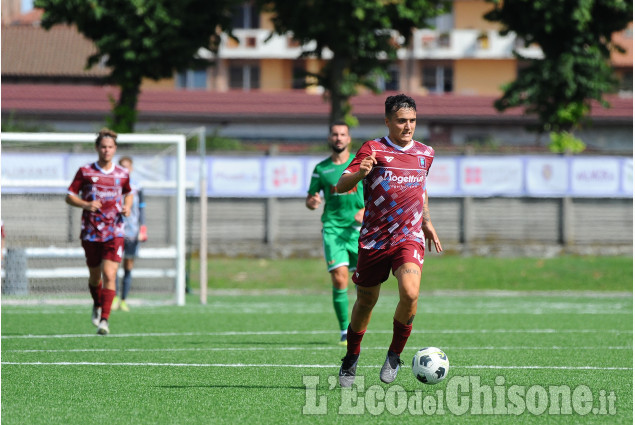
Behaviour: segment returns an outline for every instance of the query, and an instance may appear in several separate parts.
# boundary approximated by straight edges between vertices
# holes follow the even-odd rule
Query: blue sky
[[[22,0],[21,5],[21,10],[22,12],[26,12],[30,11],[33,7],[33,0]]]

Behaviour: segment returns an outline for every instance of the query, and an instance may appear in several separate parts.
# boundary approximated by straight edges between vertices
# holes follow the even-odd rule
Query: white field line
[[[255,364],[237,363],[233,364],[215,363],[160,363],[150,362],[144,363],[122,362],[33,362],[7,362],[3,361],[1,365],[38,366],[121,366],[144,367],[191,367],[256,368],[260,367],[295,368],[331,368],[335,369],[341,366],[340,364],[332,364],[328,365],[316,364]],[[615,370],[632,371],[633,367],[604,367],[582,366],[541,366],[537,365],[523,366],[472,365],[471,365],[453,365],[452,369],[534,369],[543,370],[547,369],[564,370],[593,370],[598,371]],[[379,368],[382,365],[361,365],[357,367]]]
[[[120,353],[129,352],[225,352],[233,351],[238,352],[261,351],[325,351],[342,350],[342,346],[314,347],[294,347],[239,347],[177,348],[112,348],[108,349],[98,348],[76,349],[18,349],[2,350],[2,353],[73,353],[96,352]],[[503,350],[511,351],[516,350],[612,350],[633,350],[633,346],[600,346],[503,346],[499,347],[491,346],[469,346],[465,347],[453,346],[444,346],[444,350],[471,350],[480,351]],[[363,346],[364,350],[386,350],[386,346],[369,347]]]
[[[456,329],[413,331],[411,335],[450,334],[520,334],[524,333],[535,334],[573,334],[577,333],[588,334],[594,333],[613,334],[632,334],[634,330],[600,329],[555,329],[547,328],[545,329]],[[135,333],[109,334],[108,338],[168,337],[183,336],[244,336],[248,335],[252,336],[265,335],[306,335],[333,334],[334,330],[309,330],[305,331],[293,330],[291,331],[235,331],[213,332],[179,332],[157,333]],[[41,335],[2,335],[1,339],[43,339],[76,338],[97,337],[95,333],[88,334],[63,334]],[[374,330],[367,332],[370,334],[392,334],[393,330]]]

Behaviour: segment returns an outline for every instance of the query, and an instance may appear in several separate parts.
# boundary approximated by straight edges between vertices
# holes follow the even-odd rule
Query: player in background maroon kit
[[[124,225],[123,216],[129,216],[133,201],[128,170],[114,163],[113,159],[117,149],[117,134],[109,129],[102,129],[96,138],[95,147],[98,154],[98,161],[80,167],[68,189],[66,201],[69,205],[83,209],[80,236],[85,253],[89,274],[89,288],[93,301],[92,323],[98,327],[97,334],[104,335],[109,333],[108,320],[113,299],[116,293],[116,276],[119,264],[122,259],[124,239]]]
[[[416,105],[414,100],[406,95],[388,96],[385,102],[385,123],[388,129],[389,136],[365,142],[343,174],[337,184],[337,191],[341,193],[350,190],[362,179],[365,207],[365,212],[359,240],[359,251],[357,269],[353,276],[353,281],[357,286],[357,296],[352,312],[347,334],[347,355],[343,358],[339,374],[340,386],[349,388],[354,382],[362,338],[369,324],[373,308],[378,300],[381,284],[388,279],[391,269],[398,282],[399,301],[395,311],[393,323],[393,338],[379,376],[382,382],[389,383],[395,379],[401,363],[400,355],[412,330],[412,324],[416,313],[426,239],[430,250],[433,243],[437,252],[442,252],[442,246],[430,219],[426,186],[426,177],[434,157],[434,150],[430,147],[413,140],[416,123]]]

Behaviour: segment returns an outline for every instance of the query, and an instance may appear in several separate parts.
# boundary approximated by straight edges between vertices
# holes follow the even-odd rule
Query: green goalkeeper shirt
[[[315,166],[311,179],[308,191],[310,195],[323,191],[325,203],[321,220],[325,228],[339,227],[341,228],[355,225],[359,225],[354,218],[355,214],[364,207],[363,192],[363,186],[361,180],[351,191],[344,193],[337,193],[336,189],[336,185],[343,172],[355,157],[352,154],[345,163],[335,165],[330,157],[322,161]]]

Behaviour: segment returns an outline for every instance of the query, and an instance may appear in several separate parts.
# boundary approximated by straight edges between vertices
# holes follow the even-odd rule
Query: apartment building
[[[301,138],[320,141],[326,134],[328,108],[321,99],[322,87],[306,87],[302,71],[318,71],[324,61],[329,59],[329,51],[321,58],[298,59],[302,49],[290,36],[272,35],[273,27],[270,16],[246,2],[234,14],[234,39],[224,34],[217,55],[200,48],[198,55],[208,60],[208,65],[198,69],[190,69],[160,81],[147,80],[143,81],[139,107],[139,128],[176,127],[205,124],[213,132],[222,124],[221,135],[245,139]],[[522,64],[513,55],[514,49],[528,57],[540,58],[542,52],[536,47],[524,47],[514,34],[500,35],[497,26],[482,17],[492,6],[484,0],[454,0],[451,13],[435,18],[431,29],[415,30],[410,44],[399,51],[398,60],[389,68],[390,79],[377,82],[386,92],[402,91],[414,96],[419,104],[428,107],[418,129],[418,136],[437,145],[459,146],[476,141],[496,141],[496,143],[539,146],[535,135],[524,130],[533,119],[513,110],[500,115],[492,106],[495,98],[501,94],[501,86],[513,80]],[[38,25],[42,12],[35,10],[15,19],[7,19],[12,25],[3,25],[2,50],[2,115],[55,124],[57,128],[86,130],[97,125],[109,111],[112,89],[94,90],[88,86],[105,86],[109,70],[103,62],[88,70],[84,69],[85,59],[94,52],[94,46],[72,27],[58,26],[47,32]],[[626,53],[614,53],[610,59],[621,84],[620,96],[611,96],[612,110],[594,107],[591,115],[593,127],[578,134],[591,148],[613,151],[632,151],[632,26],[614,36]],[[382,107],[384,100],[363,91],[353,101],[354,113],[360,120],[360,126],[352,130],[357,138],[375,137],[383,132]],[[94,109],[59,106],[60,85],[66,85],[61,96],[70,96],[67,104],[94,104]],[[237,105],[241,93],[249,93],[249,99],[241,99],[244,109],[225,114],[227,98]],[[250,112],[253,102],[266,102],[266,111]],[[27,88],[26,83],[39,86]]]
[[[458,95],[495,96],[501,94],[501,85],[514,79],[520,64],[512,53],[514,49],[526,57],[539,58],[542,54],[538,47],[525,48],[522,42],[514,34],[500,35],[496,24],[482,18],[493,6],[483,0],[454,0],[451,14],[439,16],[431,23],[434,29],[419,29],[414,32],[411,44],[399,52],[399,61],[390,67],[390,80],[377,82],[385,90],[398,90],[420,95],[450,93]],[[237,12],[234,19],[236,41],[225,35],[214,67],[186,72],[177,76],[175,83],[176,87],[222,91],[236,89],[274,91],[296,89],[304,86],[299,70],[316,71],[320,68],[320,59],[297,60],[302,48],[289,37],[277,35],[270,38],[272,27],[270,16],[258,13],[252,5],[244,4]],[[632,27],[615,36],[626,51],[625,55],[616,53],[612,57],[624,90],[632,90]],[[308,91],[319,91],[315,86]],[[329,59],[326,51],[324,59]]]

